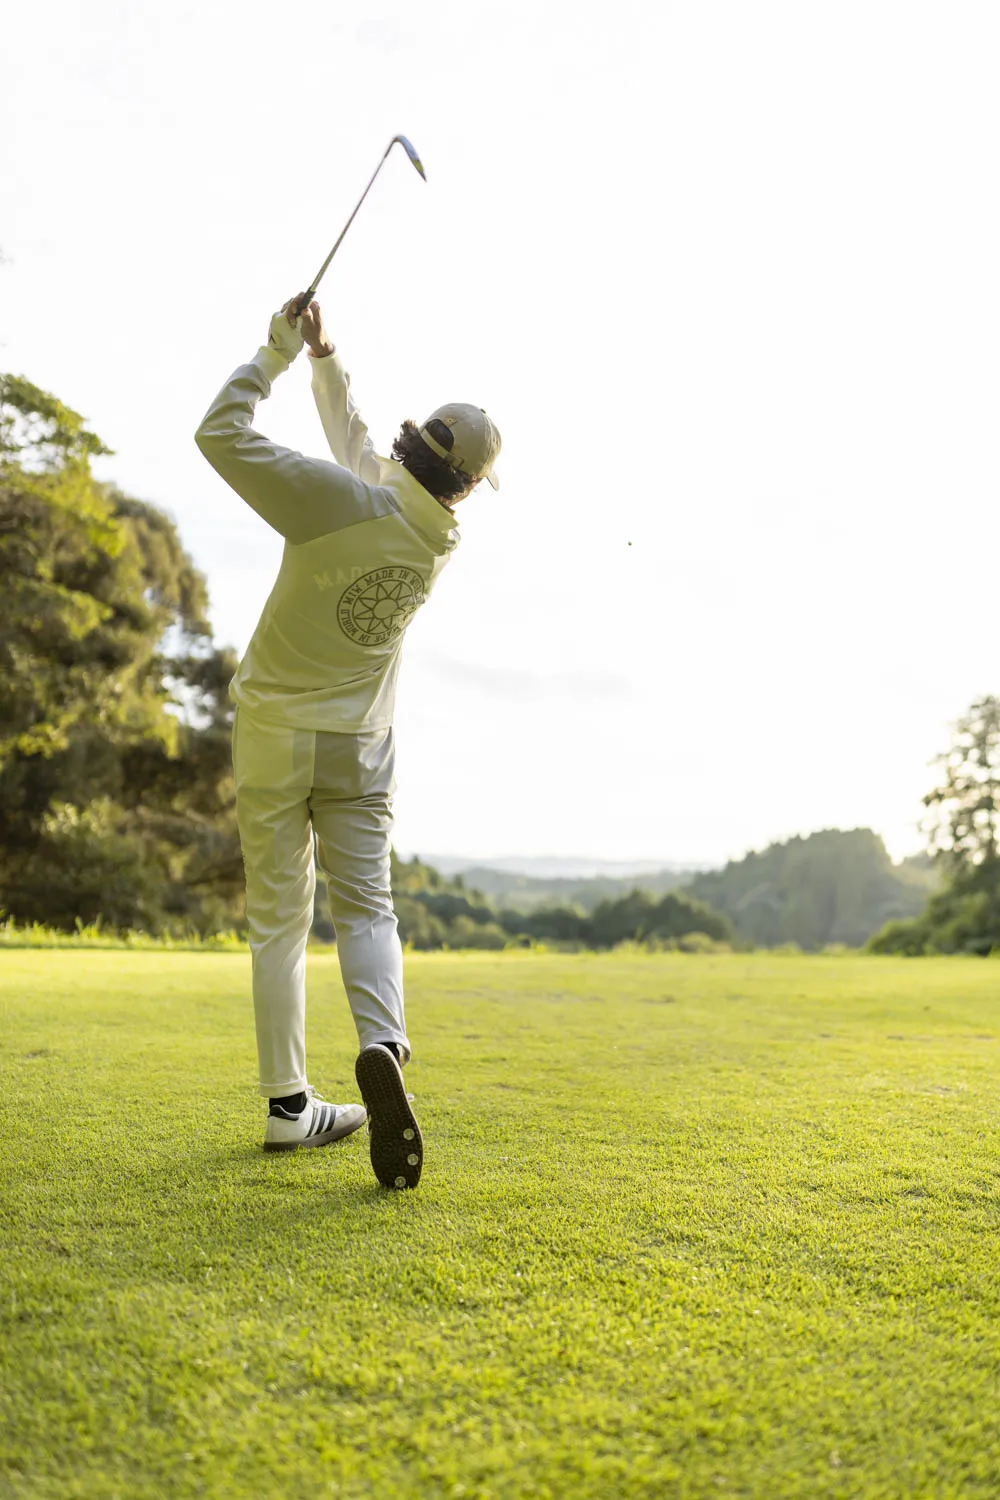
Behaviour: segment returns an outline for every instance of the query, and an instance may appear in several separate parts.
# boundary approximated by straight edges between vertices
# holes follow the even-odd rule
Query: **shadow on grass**
[[[360,1148],[350,1139],[323,1147],[286,1153],[265,1153],[259,1145],[246,1144],[198,1150],[171,1164],[158,1163],[136,1173],[136,1186],[143,1196],[168,1202],[182,1178],[187,1198],[193,1194],[202,1204],[208,1219],[216,1207],[222,1216],[230,1216],[237,1207],[249,1217],[256,1216],[267,1202],[288,1204],[289,1195],[302,1199],[302,1210],[313,1217],[319,1212],[336,1212],[399,1198],[413,1198],[413,1194],[390,1193],[374,1180],[358,1182],[357,1173],[368,1168],[366,1147],[362,1148],[363,1161],[354,1157]]]
[[[78,1235],[128,1247],[136,1273],[142,1278],[165,1256],[187,1261],[201,1249],[229,1248],[236,1254],[289,1245],[320,1234],[342,1249],[364,1238],[366,1231],[386,1221],[404,1224],[412,1217],[406,1210],[420,1203],[420,1193],[386,1191],[373,1179],[367,1157],[367,1145],[350,1140],[295,1153],[265,1154],[258,1144],[190,1146],[171,1161],[158,1150],[154,1159],[135,1152],[127,1162],[91,1164],[85,1193],[50,1196],[50,1227],[57,1238],[67,1231],[82,1249]]]

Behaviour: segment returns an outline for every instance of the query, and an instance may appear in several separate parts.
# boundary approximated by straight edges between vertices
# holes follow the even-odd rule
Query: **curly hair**
[[[470,485],[472,477],[455,468],[433,451],[423,439],[415,423],[406,419],[392,445],[391,454],[430,494],[443,503],[463,495]]]

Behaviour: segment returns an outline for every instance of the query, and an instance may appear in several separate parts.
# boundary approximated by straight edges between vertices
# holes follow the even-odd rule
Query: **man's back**
[[[367,520],[352,522],[299,546],[286,542],[278,577],[232,685],[236,702],[259,715],[296,727],[351,732],[387,727],[392,721],[396,678],[405,628],[425,599],[457,540],[452,517],[398,465],[387,459],[384,484],[372,490],[372,501],[380,513]]]

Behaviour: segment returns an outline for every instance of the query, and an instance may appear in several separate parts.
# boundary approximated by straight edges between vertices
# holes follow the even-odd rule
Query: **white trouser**
[[[315,889],[314,830],[320,866],[326,876],[342,976],[362,1047],[374,1042],[396,1042],[408,1057],[403,1008],[402,955],[390,891],[390,846],[394,756],[392,729],[359,735],[296,730],[266,723],[238,709],[232,734],[238,821],[245,866],[260,1093],[278,1098],[306,1089],[305,1014],[306,943],[312,923]]]

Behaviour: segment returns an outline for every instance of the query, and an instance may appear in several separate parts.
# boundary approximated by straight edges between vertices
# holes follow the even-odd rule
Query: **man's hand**
[[[299,321],[299,327],[302,337],[309,348],[312,356],[316,358],[325,358],[333,352],[334,347],[327,335],[323,324],[321,311],[318,303],[313,299],[303,312]],[[299,299],[295,297],[285,304],[282,310],[289,322],[294,325],[295,319],[295,307]]]
[[[269,330],[268,345],[291,364],[303,347],[303,334],[293,313],[291,313],[292,304],[287,302],[281,311],[272,316]]]

